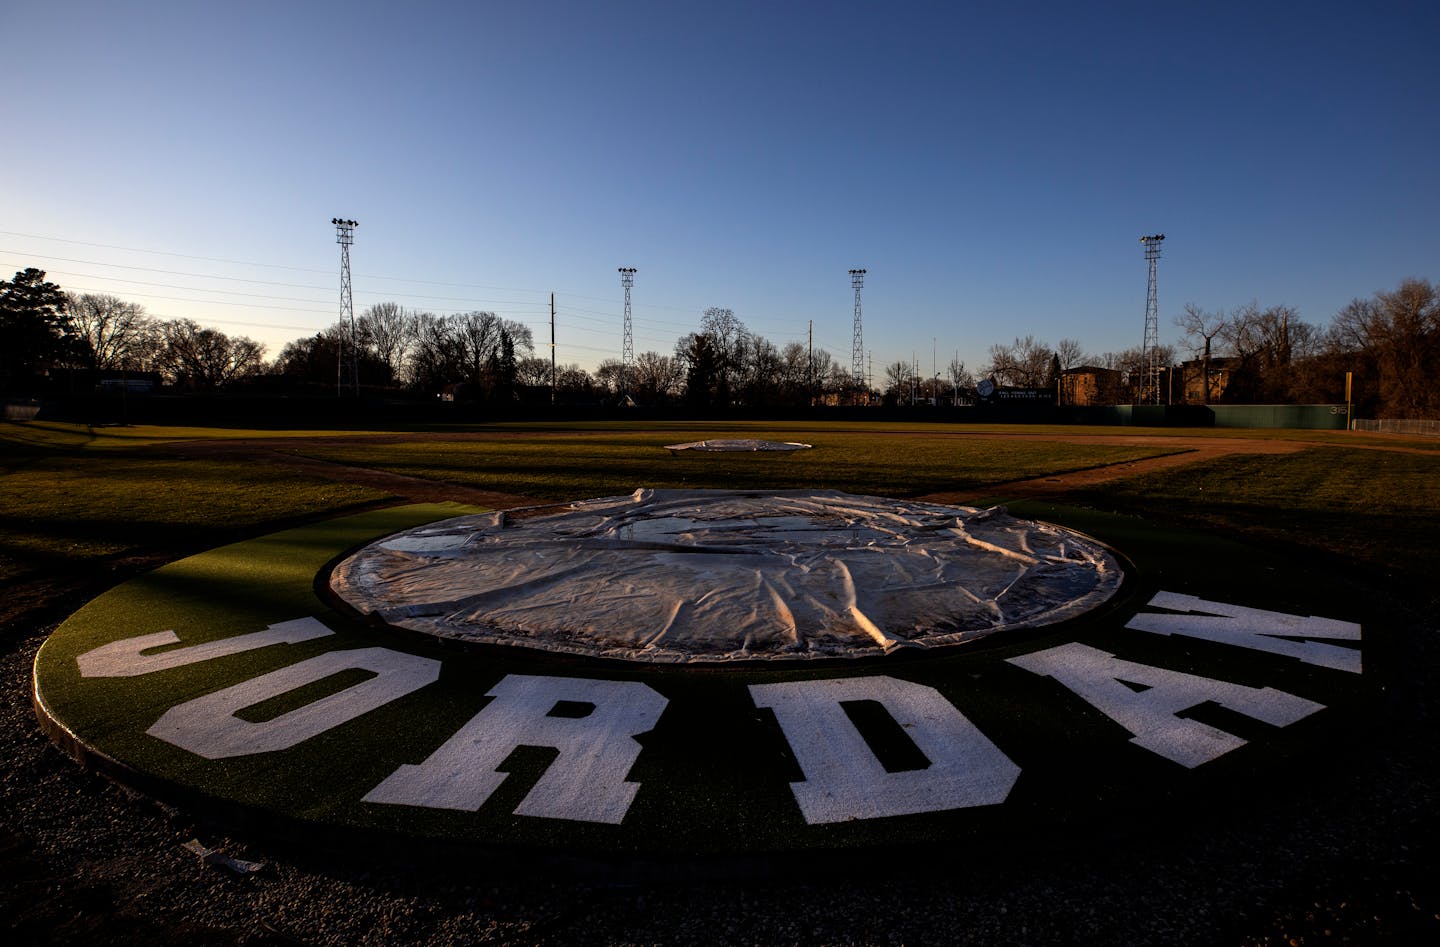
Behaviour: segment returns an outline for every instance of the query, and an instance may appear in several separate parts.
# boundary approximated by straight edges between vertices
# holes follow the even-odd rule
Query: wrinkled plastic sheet
[[[665,445],[666,449],[674,452],[681,451],[704,452],[783,452],[810,449],[812,445],[798,442],[787,442],[757,439],[709,439],[699,441]]]
[[[590,500],[556,508],[471,515],[416,528],[376,541],[339,565],[332,575],[331,588],[358,610],[396,626],[449,638],[611,658],[661,662],[702,662],[868,656],[909,648],[931,648],[969,641],[998,631],[1048,624],[1079,615],[1111,597],[1123,580],[1117,559],[1097,541],[1052,525],[1013,518],[1001,507],[984,510],[821,491],[772,492],[640,490],[630,496]]]

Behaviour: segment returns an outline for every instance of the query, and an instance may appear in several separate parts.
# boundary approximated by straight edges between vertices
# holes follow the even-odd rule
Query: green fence
[[[1093,424],[1112,424],[1133,426],[1181,427],[1262,428],[1344,430],[1347,426],[1347,407],[1343,405],[1124,405],[1100,406],[1075,409],[1077,421]]]

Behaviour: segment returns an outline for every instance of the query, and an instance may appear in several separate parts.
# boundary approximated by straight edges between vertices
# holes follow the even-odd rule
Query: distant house
[[[1121,402],[1122,373],[1117,370],[1091,366],[1082,366],[1061,371],[1059,399],[1062,405],[1072,406],[1113,405]]]
[[[1235,357],[1212,357],[1209,361],[1208,398],[1205,389],[1205,377],[1204,361],[1199,359],[1181,362],[1180,373],[1183,380],[1181,402],[1189,404],[1214,404],[1224,402],[1234,372],[1239,368],[1241,360]]]

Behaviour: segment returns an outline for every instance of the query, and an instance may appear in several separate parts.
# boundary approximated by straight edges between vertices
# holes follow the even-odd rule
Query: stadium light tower
[[[636,267],[622,267],[618,269],[624,291],[624,313],[620,389],[621,403],[628,395],[628,377],[634,360],[631,300],[631,291]]]
[[[1164,233],[1140,237],[1148,267],[1147,296],[1142,354],[1143,385],[1138,401],[1158,404],[1160,400],[1160,386],[1158,303],[1156,278],[1157,262],[1161,254],[1161,245],[1165,238]]]
[[[337,397],[343,396],[347,384],[353,393],[358,396],[358,354],[356,346],[357,333],[354,319],[349,248],[353,243],[353,230],[359,223],[353,219],[332,218],[331,222],[337,229],[337,242],[341,248],[340,323],[337,341]],[[347,348],[345,336],[347,332],[349,336]]]
[[[848,270],[854,292],[854,311],[852,353],[852,375],[858,392],[865,387],[864,353],[862,325],[861,292],[867,270],[862,268]]]

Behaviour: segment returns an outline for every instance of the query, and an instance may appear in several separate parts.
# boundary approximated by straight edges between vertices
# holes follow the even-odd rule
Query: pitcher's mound
[[[718,452],[783,452],[810,449],[811,445],[798,442],[785,442],[756,439],[709,439],[664,446],[669,451]]]
[[[597,499],[515,515],[502,512],[461,517],[398,533],[366,547],[336,567],[330,585],[348,603],[393,625],[449,638],[600,657],[659,662],[714,662],[875,656],[901,648],[932,648],[971,640],[1002,630],[1039,626],[1074,617],[1109,599],[1121,584],[1122,571],[1113,553],[1091,539],[1049,524],[1013,518],[1001,508],[985,510],[822,491],[781,492],[638,490],[632,496]]]

